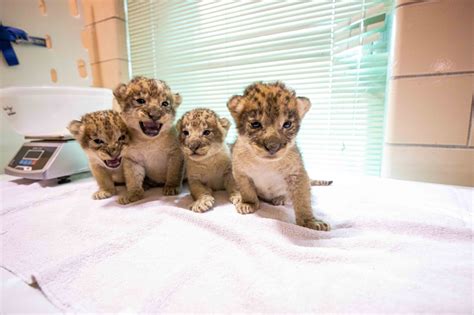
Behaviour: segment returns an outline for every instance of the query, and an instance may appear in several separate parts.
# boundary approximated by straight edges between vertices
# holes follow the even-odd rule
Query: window
[[[384,104],[388,56],[388,14],[393,0],[327,1],[160,1],[128,0],[127,7],[129,37],[132,74],[154,77],[167,81],[171,88],[184,96],[178,115],[195,107],[210,107],[223,116],[230,117],[226,107],[227,100],[234,94],[241,94],[246,86],[255,81],[270,81],[281,80],[297,91],[297,95],[309,97],[312,102],[312,108],[306,116],[297,140],[307,167],[325,173],[340,171],[360,174],[379,175],[383,143]],[[232,141],[235,136],[235,130],[231,130],[228,141]]]

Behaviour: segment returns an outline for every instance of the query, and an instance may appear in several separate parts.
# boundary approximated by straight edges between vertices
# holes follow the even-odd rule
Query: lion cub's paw
[[[235,204],[237,212],[241,214],[249,214],[255,212],[258,208],[258,204],[252,203],[247,203],[241,202],[236,205]]]
[[[122,205],[126,205],[134,202],[139,200],[143,198],[143,191],[134,191],[136,192],[131,191],[133,192],[128,192],[124,195],[120,196],[117,201],[118,203]]]
[[[112,197],[114,194],[114,192],[107,191],[103,190],[98,190],[100,191],[95,192],[92,196],[93,199],[97,200],[106,199]]]
[[[270,200],[271,204],[277,206],[281,205],[285,205],[286,197],[287,196],[280,196],[276,197]]]
[[[230,194],[229,199],[229,200],[232,204],[236,205],[240,203],[241,203],[242,199],[240,193],[236,193],[238,192]]]
[[[306,219],[301,219],[297,220],[297,224],[304,227],[315,230],[322,231],[330,231],[330,229],[331,229],[329,224],[321,220],[314,218],[304,218]]]
[[[207,211],[213,207],[215,200],[216,199],[212,196],[208,195],[204,195],[190,205],[190,209],[195,212],[200,213]]]
[[[180,192],[180,187],[178,186],[169,186],[165,185],[163,188],[163,195],[166,196],[178,195]]]

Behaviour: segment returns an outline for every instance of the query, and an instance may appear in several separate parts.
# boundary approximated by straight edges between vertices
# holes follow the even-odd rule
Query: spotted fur
[[[182,183],[184,162],[179,146],[176,130],[173,124],[178,106],[181,104],[181,98],[179,94],[173,93],[168,85],[164,81],[139,76],[134,78],[128,84],[120,84],[114,91],[115,97],[121,108],[121,115],[130,131],[131,137],[130,145],[124,153],[124,171],[127,187],[127,194],[119,198],[119,203],[127,204],[143,198],[143,190],[142,186],[145,176],[157,183],[164,184],[163,195],[175,195],[179,193]]]
[[[300,152],[295,141],[303,118],[311,106],[309,99],[302,97],[297,97],[295,91],[287,87],[281,82],[266,83],[258,82],[247,87],[242,95],[234,95],[226,104],[236,123],[238,132],[238,138],[234,146],[232,156],[233,174],[243,199],[238,208],[239,213],[250,213],[256,211],[259,207],[259,199],[278,205],[284,204],[287,198],[292,200],[297,224],[316,230],[329,230],[329,225],[314,216],[311,206],[311,182],[304,167]]]
[[[295,138],[300,128],[302,118],[310,106],[309,99],[302,97],[296,97],[295,92],[285,86],[283,82],[278,82],[266,84],[259,82],[251,85],[246,88],[242,96],[233,96],[229,102],[229,108],[233,117],[236,122],[239,135],[246,137],[251,145],[264,156],[269,147],[280,150],[294,145]],[[263,128],[253,128],[252,123],[260,123]],[[285,123],[290,126],[287,128],[282,128]]]
[[[230,150],[224,141],[231,123],[225,118],[220,118],[214,111],[204,108],[198,108],[184,114],[180,120],[176,124],[179,135],[180,145],[185,157],[186,171],[191,194],[195,201],[190,205],[190,209],[196,212],[203,212],[208,210],[213,207],[215,200],[212,194],[213,190],[226,190],[229,194],[229,200],[234,204],[239,203],[241,199],[236,187],[232,174]]]
[[[127,147],[129,140],[128,129],[118,113],[112,110],[107,110],[90,113],[85,115],[79,120],[74,120],[69,124],[68,128],[73,136],[80,144],[88,156],[90,168],[99,186],[99,190],[93,196],[94,199],[102,199],[107,198],[115,194],[115,183],[123,183],[122,156],[123,150]]]

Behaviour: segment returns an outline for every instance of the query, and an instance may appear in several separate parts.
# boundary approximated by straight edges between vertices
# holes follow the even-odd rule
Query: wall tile
[[[124,9],[124,5],[123,0],[82,0],[83,10],[84,17],[86,26],[95,22],[100,21],[112,17],[117,17],[121,19],[125,19]]]
[[[84,29],[83,36],[84,44],[89,51],[90,62],[95,63],[101,61],[105,61],[113,59],[128,59],[127,52],[125,22],[117,19],[111,19],[106,21],[88,26]]]
[[[474,71],[473,24],[474,0],[440,0],[421,4],[402,6],[396,10],[395,29],[395,42],[392,75],[397,76],[430,73],[439,73],[465,71]]]
[[[395,6],[406,5],[416,5],[425,2],[429,2],[438,1],[436,0],[395,0]]]
[[[112,60],[110,61],[102,62],[94,64],[91,66],[93,77],[93,86],[100,87],[104,87],[114,89],[119,83],[129,81],[128,66],[128,62],[121,60]]]
[[[455,185],[468,186],[474,186],[474,149],[459,149],[428,147],[404,146],[395,146],[387,145],[384,154],[384,161],[382,169],[382,176],[386,177],[399,179],[430,182]]]
[[[471,83],[472,83],[472,88],[471,107],[471,120],[470,135],[469,140],[470,138],[468,145],[474,147],[474,78]],[[473,22],[473,26],[474,28],[474,24]]]
[[[464,75],[460,76],[441,76],[399,79],[390,81],[389,102],[387,112],[386,141],[392,143],[431,144],[456,145],[466,145],[468,134],[473,88],[474,75]]]
[[[470,140],[468,145],[472,147],[474,147],[474,126],[471,125],[470,136]]]
[[[470,132],[469,141],[468,145],[474,147],[474,95],[473,95],[471,111],[471,121]]]

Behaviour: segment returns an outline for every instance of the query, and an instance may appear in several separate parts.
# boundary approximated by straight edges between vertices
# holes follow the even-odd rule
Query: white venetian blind
[[[127,0],[128,25],[132,73],[166,80],[172,88],[184,97],[178,115],[195,107],[208,107],[229,118],[226,103],[230,96],[242,93],[246,86],[255,81],[271,81],[280,80],[296,90],[297,94],[311,99],[313,106],[305,118],[298,140],[307,167],[329,172],[333,170],[363,174],[378,175],[380,171],[383,138],[384,102],[388,53],[387,17],[393,0],[271,1],[163,1]],[[235,130],[231,131],[228,141],[235,139]]]

